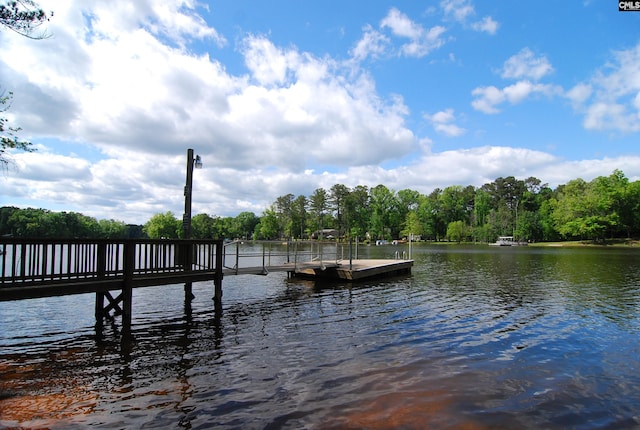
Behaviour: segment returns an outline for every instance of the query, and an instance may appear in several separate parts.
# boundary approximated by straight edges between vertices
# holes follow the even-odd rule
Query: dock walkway
[[[238,241],[226,244],[218,240],[141,240],[26,239],[1,238],[0,246],[0,302],[7,301],[90,293],[96,294],[95,311],[97,326],[113,311],[122,316],[123,334],[129,331],[132,309],[132,292],[134,288],[184,283],[185,301],[192,300],[191,283],[213,280],[215,310],[221,309],[223,276],[236,275],[267,275],[273,272],[287,272],[290,277],[355,281],[375,277],[409,274],[414,261],[405,259],[367,260],[344,258],[344,246],[340,244],[269,242],[244,244]],[[302,247],[311,247],[310,251],[302,251]]]

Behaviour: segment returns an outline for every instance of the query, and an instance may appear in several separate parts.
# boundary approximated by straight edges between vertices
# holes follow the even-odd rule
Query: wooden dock
[[[226,276],[231,275],[266,275],[277,272],[287,272],[290,277],[324,280],[336,280],[357,281],[377,277],[384,277],[410,274],[413,260],[377,259],[363,259],[350,262],[320,262],[288,263],[264,267],[249,267],[233,269],[226,268],[223,272]]]
[[[376,277],[382,277],[411,274],[412,260],[372,259],[365,259],[361,260],[353,260],[351,263],[347,262],[320,267],[300,268],[294,272],[294,276],[328,280],[338,280],[357,281]]]
[[[122,316],[123,334],[130,332],[132,309],[132,292],[134,288],[184,283],[185,301],[192,300],[191,283],[213,280],[215,312],[221,311],[223,277],[234,275],[267,275],[274,272],[287,272],[288,276],[323,280],[356,281],[378,277],[410,274],[413,261],[405,259],[367,260],[344,258],[344,248],[339,250],[337,244],[309,243],[311,251],[300,251],[298,242],[293,246],[286,242],[286,252],[282,251],[283,243],[264,243],[259,253],[252,242],[254,252],[244,253],[240,251],[241,242],[226,244],[218,240],[141,240],[23,239],[2,238],[0,244],[0,302],[7,301],[89,293],[96,293],[95,314],[98,327],[111,312]],[[327,252],[333,246],[334,253]],[[233,252],[227,250],[228,245]]]

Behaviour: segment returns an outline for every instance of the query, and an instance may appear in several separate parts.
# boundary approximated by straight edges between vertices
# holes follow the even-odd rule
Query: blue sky
[[[251,1],[218,2],[163,0],[92,2],[50,0],[39,4],[55,13],[46,30],[51,37],[36,42],[6,31],[0,32],[0,85],[15,94],[8,116],[39,149],[34,153],[11,153],[12,166],[3,173],[0,204],[81,212],[96,217],[143,223],[155,213],[170,211],[182,215],[186,149],[193,148],[203,159],[205,168],[194,173],[193,212],[232,217],[245,209],[260,215],[280,194],[309,195],[317,188],[339,183],[349,186],[383,184],[394,190],[409,188],[425,193],[451,185],[481,185],[502,176],[536,177],[553,187],[579,177],[588,180],[620,168],[631,180],[640,180],[640,13],[620,12],[615,1],[529,2],[482,2],[469,0],[337,2]]]

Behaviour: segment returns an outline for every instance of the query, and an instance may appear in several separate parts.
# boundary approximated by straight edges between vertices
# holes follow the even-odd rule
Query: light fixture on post
[[[191,239],[191,217],[192,195],[193,169],[196,168],[201,169],[203,165],[200,155],[196,155],[194,159],[194,149],[188,149],[187,154],[186,183],[184,191],[185,201],[185,208],[183,216],[183,239]],[[185,300],[188,302],[194,298],[192,291],[192,282],[186,282],[184,287],[185,293]],[[188,244],[185,248],[185,262],[189,262],[189,266],[191,265],[191,261],[192,247]],[[190,271],[190,266],[184,268]]]

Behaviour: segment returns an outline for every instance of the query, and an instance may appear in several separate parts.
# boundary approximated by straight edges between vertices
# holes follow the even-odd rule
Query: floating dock
[[[356,281],[371,278],[405,275],[410,274],[413,260],[384,259],[359,259],[357,260],[337,262],[333,261],[287,263],[265,267],[228,268],[224,270],[224,275],[266,275],[277,272],[287,272],[290,277],[311,279]]]
[[[293,276],[298,277],[318,279],[330,279],[339,280],[356,281],[374,277],[382,277],[404,275],[410,274],[413,260],[377,259],[361,259],[350,262],[334,263],[309,267],[301,266],[290,272]]]
[[[332,261],[318,262],[288,263],[264,267],[228,268],[224,270],[224,275],[265,275],[276,272],[287,272],[290,277],[295,277],[311,279],[338,280],[356,281],[368,278],[394,276],[410,274],[413,260],[383,259],[361,259],[350,262],[336,262]]]

